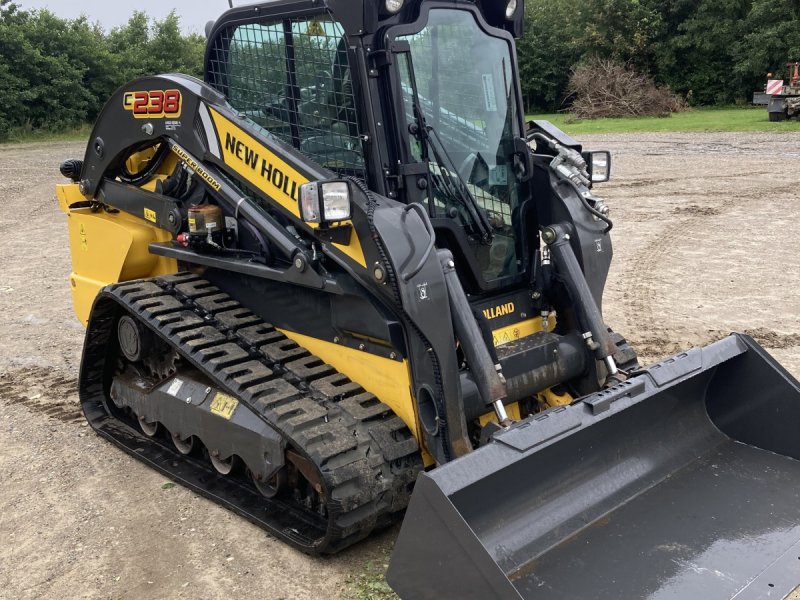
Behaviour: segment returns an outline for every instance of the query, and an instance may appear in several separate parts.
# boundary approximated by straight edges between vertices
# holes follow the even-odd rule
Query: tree
[[[659,80],[666,83],[675,91],[688,95],[693,103],[702,105],[731,103],[742,94],[743,84],[741,77],[735,70],[734,50],[743,33],[744,21],[750,8],[751,0],[673,0],[664,5],[662,16],[666,35],[655,44],[656,70]]]
[[[744,23],[744,33],[734,50],[735,65],[734,70],[742,81],[746,90],[758,89],[764,84],[767,72],[780,73],[784,78],[788,78],[784,65],[788,62],[800,61],[800,0],[754,0]]]
[[[517,43],[523,94],[529,108],[557,109],[563,104],[570,75],[573,69],[584,60],[594,57],[606,58],[633,65],[647,73],[654,60],[652,45],[662,29],[661,17],[658,11],[636,0],[529,0],[526,7],[525,37]]]
[[[63,127],[85,120],[88,106],[90,93],[80,85],[74,85],[83,75],[85,68],[71,59],[70,52],[74,41],[65,22],[56,18],[49,11],[27,12],[17,10],[6,1],[1,17],[0,30],[0,62],[6,66],[6,75],[15,94],[4,119],[11,126],[29,126],[35,128]]]
[[[578,42],[584,26],[584,17],[580,5],[568,0],[530,0],[526,3],[525,18],[525,36],[517,43],[520,76],[523,95],[527,109],[538,109],[553,110],[561,107],[572,66],[580,60],[583,50]]]
[[[21,109],[19,100],[24,93],[25,82],[12,68],[12,64],[6,57],[12,53],[17,45],[22,43],[22,39],[14,27],[18,19],[17,7],[8,0],[0,0],[0,139],[4,139],[12,127],[17,124],[19,116],[14,114],[15,110]]]
[[[174,12],[161,21],[151,22],[145,13],[135,12],[126,26],[114,29],[108,36],[98,24],[91,24],[86,17],[64,20],[46,10],[23,11],[10,0],[0,0],[0,139],[4,139],[13,128],[59,129],[95,120],[106,101],[119,86],[139,76],[171,72],[181,72],[198,76],[202,75],[204,39],[197,35],[183,36],[180,31],[179,19]]]
[[[652,45],[659,35],[662,28],[662,21],[659,12],[636,0],[586,0],[586,13],[592,17],[587,20],[580,43],[585,55],[612,59],[618,62],[629,63],[641,68],[648,68],[652,63]]]
[[[163,73],[177,72],[202,77],[205,45],[204,37],[192,33],[184,38],[180,31],[180,20],[174,10],[164,20],[151,22],[145,12],[135,11],[126,25],[112,30],[108,37],[108,42],[111,52],[118,57],[119,71],[124,74],[120,82],[128,81],[138,77]]]
[[[148,52],[150,59],[148,66],[151,72],[155,73],[176,72],[202,77],[205,46],[205,39],[195,33],[185,38],[180,31],[180,20],[174,10],[163,20],[154,24],[153,35],[148,47]]]

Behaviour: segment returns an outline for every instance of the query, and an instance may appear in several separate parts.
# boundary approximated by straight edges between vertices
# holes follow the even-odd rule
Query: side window
[[[228,29],[216,43],[216,51],[209,66],[209,81],[227,97],[230,104],[272,135],[289,144],[326,167],[341,173],[362,174],[364,164],[356,117],[351,73],[347,56],[347,42],[340,25],[324,17],[312,19],[291,19],[242,25]]]

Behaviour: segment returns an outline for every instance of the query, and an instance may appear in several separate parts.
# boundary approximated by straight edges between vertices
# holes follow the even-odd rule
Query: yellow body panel
[[[401,362],[286,330],[281,330],[282,333],[360,385],[367,391],[373,394],[403,420],[422,447],[423,441],[420,435],[414,401],[411,394],[411,382],[408,361]],[[423,458],[426,465],[433,464],[431,457],[423,449]]]
[[[147,167],[147,166],[154,156],[158,146],[154,145],[139,152],[135,153],[128,157],[126,163],[126,167],[129,173],[138,173]]]
[[[103,210],[94,213],[91,208],[77,208],[72,205],[88,200],[79,192],[77,184],[57,185],[57,193],[61,209],[67,214],[73,269],[70,279],[76,316],[85,325],[88,321],[92,305],[100,289],[108,284],[177,272],[177,264],[174,260],[149,254],[149,243],[169,241],[173,237],[169,233],[123,212],[110,213]]]

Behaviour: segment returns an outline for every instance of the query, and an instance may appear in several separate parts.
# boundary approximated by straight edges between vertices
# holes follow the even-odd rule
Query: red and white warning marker
[[[782,92],[784,85],[784,80],[769,80],[767,84],[766,91],[767,94],[770,95],[780,94]]]

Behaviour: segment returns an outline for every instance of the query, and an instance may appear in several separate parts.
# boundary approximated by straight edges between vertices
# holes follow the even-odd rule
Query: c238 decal
[[[124,93],[123,104],[124,109],[131,112],[136,119],[180,118],[182,110],[182,93],[178,90],[171,90],[135,91]]]

